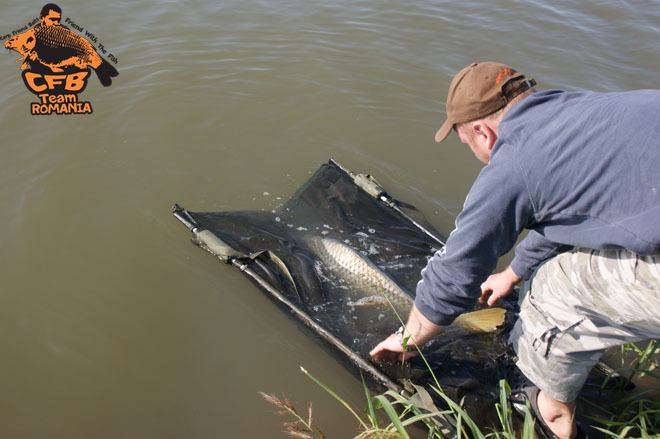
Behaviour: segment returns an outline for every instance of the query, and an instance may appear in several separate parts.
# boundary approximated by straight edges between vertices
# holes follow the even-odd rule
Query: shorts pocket
[[[521,307],[520,318],[526,331],[531,338],[531,346],[539,355],[548,358],[566,332],[568,330],[583,321],[584,317],[578,314],[567,312],[560,307],[545,303],[539,302],[532,293]]]

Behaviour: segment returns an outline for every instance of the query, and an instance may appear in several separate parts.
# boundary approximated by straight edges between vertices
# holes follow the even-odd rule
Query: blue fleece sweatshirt
[[[511,265],[515,273],[526,280],[544,260],[575,247],[594,249],[627,249],[638,254],[654,254],[660,252],[660,89],[617,93],[569,92],[550,90],[532,94],[513,106],[500,123],[498,139],[491,152],[490,163],[483,168],[470,191],[445,248],[431,258],[417,287],[415,303],[422,314],[436,324],[447,325],[458,315],[473,308],[481,293],[480,284],[494,271],[499,257],[511,250],[524,229],[530,232],[518,245]]]

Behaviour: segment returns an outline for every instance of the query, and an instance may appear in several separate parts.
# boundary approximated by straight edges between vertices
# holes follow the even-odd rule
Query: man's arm
[[[421,346],[462,313],[471,310],[482,295],[480,286],[494,270],[500,257],[512,248],[520,233],[533,219],[533,203],[529,200],[527,186],[518,169],[518,162],[513,156],[515,149],[502,147],[496,158],[483,169],[472,188],[457,219],[455,228],[450,235],[442,252],[436,252],[421,272],[421,279],[416,288],[415,304],[410,315],[404,337],[412,337],[407,344]],[[375,347],[371,352],[372,357],[391,360],[404,360],[413,356],[417,352],[404,352],[401,339],[393,334]],[[510,289],[517,279],[510,279],[497,288],[490,287],[499,297]]]
[[[381,361],[404,361],[417,355],[418,353],[415,346],[421,346],[439,333],[443,326],[437,325],[429,320],[413,305],[408,321],[404,328],[402,335],[392,334],[380,343],[370,352],[370,356],[376,360]]]

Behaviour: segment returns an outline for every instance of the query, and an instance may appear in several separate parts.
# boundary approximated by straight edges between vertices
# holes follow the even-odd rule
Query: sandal
[[[512,393],[511,398],[513,406],[520,415],[525,416],[528,409],[532,417],[536,420],[535,424],[546,439],[559,439],[550,429],[543,419],[538,408],[537,400],[540,389],[533,385],[528,385],[523,387],[518,392]]]
[[[529,409],[533,418],[538,421],[534,424],[538,427],[537,430],[541,435],[547,439],[560,439],[552,431],[546,423],[540,413],[538,406],[538,397],[540,390],[539,388],[531,384],[529,384],[511,395],[512,404],[518,413],[524,416],[527,410]],[[585,437],[578,428],[576,439]]]
[[[528,384],[517,391],[512,392],[511,397],[511,402],[514,409],[523,417],[529,408],[532,417],[536,419],[535,426],[538,433],[546,439],[560,439],[552,431],[541,416],[538,406],[538,395],[541,389],[528,382]],[[588,437],[584,432],[580,426],[576,424],[576,434],[574,439],[588,439]]]

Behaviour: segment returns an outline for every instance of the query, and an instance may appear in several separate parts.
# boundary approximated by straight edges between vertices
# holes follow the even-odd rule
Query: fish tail
[[[453,321],[452,326],[459,327],[478,333],[486,333],[494,331],[504,323],[506,315],[506,310],[502,308],[487,308],[481,310],[465,313],[460,315]]]
[[[118,71],[109,62],[104,59],[103,58],[101,63],[95,70],[98,78],[102,85],[106,87],[112,84],[112,78],[118,76]]]

